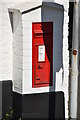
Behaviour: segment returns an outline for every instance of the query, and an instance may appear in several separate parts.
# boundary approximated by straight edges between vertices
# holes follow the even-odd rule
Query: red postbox
[[[53,22],[35,22],[37,23],[32,23],[32,87],[41,87],[50,86],[52,85],[53,73]]]

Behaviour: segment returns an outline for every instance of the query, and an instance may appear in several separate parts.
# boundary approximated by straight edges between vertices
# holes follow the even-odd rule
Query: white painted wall
[[[68,43],[68,27],[69,19],[68,12],[69,4],[69,0],[54,0],[55,2],[60,4],[64,6],[64,17],[63,32],[63,69],[62,69],[58,72],[56,74],[56,84],[57,82],[56,87],[56,91],[60,91],[60,90],[64,92],[65,98],[65,117],[68,118],[68,111],[69,113],[68,108],[69,94],[68,96],[69,90],[68,92],[69,88],[68,90],[69,86],[69,58]]]
[[[8,9],[10,7],[13,5],[17,4],[22,1],[18,1],[18,2],[14,0],[14,1],[7,2],[5,1],[0,2],[0,12],[1,16],[0,19],[0,80],[13,80],[14,87],[14,91],[24,94],[28,93],[26,94],[38,92],[40,93],[43,92],[53,91],[55,87],[55,89],[57,91],[63,91],[65,94],[65,114],[67,119],[68,117],[68,80],[69,70],[68,72],[69,66],[69,61],[68,42],[68,25],[69,19],[68,15],[69,1],[59,0],[51,0],[53,1],[64,6],[64,22],[63,19],[63,12],[56,9],[45,7],[41,10],[40,8],[36,10],[26,14],[23,14],[21,17],[21,13],[18,11],[17,10],[15,14],[14,12],[14,21],[16,21],[17,22],[13,25],[16,27],[15,25],[18,25],[13,35],[12,30],[9,16]],[[54,71],[54,79],[56,84],[54,88],[53,86],[52,88],[47,87],[37,88],[32,88],[32,22],[41,21],[48,21],[46,20],[51,20],[54,22],[53,27],[54,31],[53,32],[53,41],[54,39],[53,45],[54,65],[53,63]],[[43,16],[41,16],[41,12],[43,12]],[[20,19],[20,25],[18,22]],[[21,36],[18,35],[21,34]],[[45,11],[48,10],[47,12]],[[20,27],[22,26],[23,28]],[[63,21],[63,25],[62,23]],[[63,28],[63,32],[62,30]],[[17,50],[16,48],[17,46]]]
[[[22,17],[20,11],[16,10],[13,12],[13,87],[14,85],[13,90],[17,92],[22,92],[22,84],[23,80],[22,82],[23,72],[23,32],[22,21]]]
[[[68,118],[68,111],[69,113],[68,108],[69,94],[68,96],[69,90],[68,92],[69,88],[69,58],[68,43],[68,28],[69,18],[68,14],[69,4],[69,0],[65,1],[67,0],[55,0],[55,2],[60,4],[64,6],[64,17],[63,32],[63,71],[62,69],[58,72],[56,73],[56,77],[57,79],[56,80],[57,84],[56,89],[57,91],[61,90],[64,91],[65,99],[65,117]],[[61,79],[62,77],[62,81]]]
[[[12,33],[11,29],[9,16],[8,12],[8,8],[7,10],[9,4],[7,3],[1,3],[0,1],[0,81],[7,80],[12,80]]]
[[[28,93],[26,94],[33,93],[37,93],[53,91],[55,90],[56,74],[57,70],[58,72],[60,68],[62,68],[63,64],[62,66],[62,41],[63,33],[62,35],[63,31],[62,33],[63,27],[63,11],[61,10],[56,9],[48,7],[43,6],[42,8],[37,9],[34,11],[28,12],[30,13],[24,14],[22,15],[23,27],[23,92],[24,94]],[[53,55],[54,59],[53,60],[53,87],[44,87],[36,88],[32,88],[32,22],[42,22],[40,21],[44,22],[49,21],[49,22],[51,21],[55,22],[53,24],[53,52],[54,50]]]
[[[32,88],[32,22],[41,22],[41,8],[37,9],[26,14],[24,14],[22,15],[23,27],[23,92],[24,94],[29,93],[27,94],[31,93],[40,92],[42,90],[43,92],[42,88],[38,89],[38,88],[36,89]]]

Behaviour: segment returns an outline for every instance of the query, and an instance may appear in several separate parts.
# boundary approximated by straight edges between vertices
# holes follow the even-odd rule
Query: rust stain
[[[76,4],[78,1],[79,0],[75,0],[74,3]]]
[[[77,3],[76,0],[74,5],[78,4]]]
[[[73,50],[73,55],[76,56],[77,54],[77,50]]]
[[[78,5],[79,0],[74,0],[74,6]]]

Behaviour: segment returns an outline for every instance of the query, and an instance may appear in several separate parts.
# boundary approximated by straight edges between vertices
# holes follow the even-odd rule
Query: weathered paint
[[[77,118],[77,109],[78,105],[77,107],[78,93],[78,65],[79,51],[78,53],[79,46],[78,31],[78,24],[79,26],[78,21],[78,16],[79,18],[78,13],[79,15],[78,10],[78,3],[77,0],[74,4],[74,8],[73,23],[73,37],[72,50],[73,48],[72,57],[72,66],[71,81],[71,89],[70,93],[71,91],[70,96],[70,117],[73,118]]]
[[[76,56],[77,54],[77,50],[73,50],[73,55]]]

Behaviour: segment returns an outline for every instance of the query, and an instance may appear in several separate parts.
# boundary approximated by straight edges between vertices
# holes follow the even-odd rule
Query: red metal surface
[[[32,87],[41,87],[50,86],[52,85],[53,73],[53,22],[39,22],[35,23],[32,23]],[[43,56],[44,51],[43,53],[39,53],[39,46],[42,46],[41,50],[42,48],[43,50],[43,44],[45,47],[45,60],[39,61],[39,54]]]

